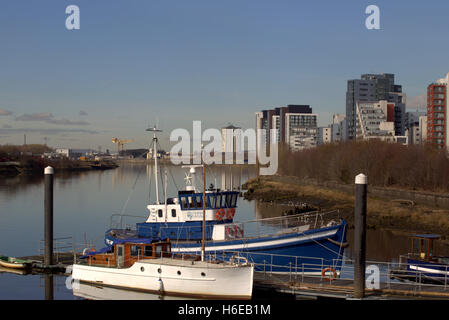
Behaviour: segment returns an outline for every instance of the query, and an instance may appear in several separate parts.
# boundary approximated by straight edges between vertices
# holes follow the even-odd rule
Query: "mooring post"
[[[360,299],[364,297],[365,285],[366,250],[366,222],[367,200],[367,176],[363,174],[360,174],[355,177],[355,196],[354,235],[354,298]]]
[[[45,241],[44,262],[44,266],[47,267],[53,265],[53,185],[54,169],[49,166],[44,169],[45,183],[45,208],[44,237]]]

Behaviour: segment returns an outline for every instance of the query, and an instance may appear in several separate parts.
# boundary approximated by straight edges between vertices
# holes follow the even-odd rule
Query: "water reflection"
[[[50,274],[46,274],[45,277],[45,300],[54,300],[54,286],[53,275]]]
[[[89,300],[181,300],[194,300],[191,298],[186,297],[172,296],[162,295],[155,293],[149,293],[140,291],[128,290],[104,286],[98,285],[93,285],[82,283],[78,283],[80,284],[73,285],[73,295],[76,297]]]

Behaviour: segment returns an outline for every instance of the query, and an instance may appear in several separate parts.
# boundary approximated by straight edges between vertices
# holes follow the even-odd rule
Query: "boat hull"
[[[436,263],[431,263],[426,261],[422,261],[415,259],[407,259],[407,270],[410,276],[415,276],[418,280],[421,275],[421,279],[425,280],[426,279],[441,281],[449,280],[449,265],[442,264]]]
[[[346,239],[347,224],[344,220],[340,224],[333,226],[301,232],[293,232],[284,234],[219,241],[207,241],[205,248],[207,255],[211,255],[215,258],[229,260],[236,253],[247,258],[251,262],[255,263],[255,270],[276,273],[296,272],[311,275],[321,275],[322,270],[326,268],[334,269],[338,273],[341,269]],[[199,254],[201,250],[201,244],[197,242],[177,241],[172,241],[172,252],[188,254],[192,253]],[[107,244],[111,244],[116,240],[107,233],[105,240]]]
[[[250,299],[252,295],[254,269],[253,265],[239,266],[221,266],[208,263],[187,261],[171,264],[166,262],[167,258],[138,261],[128,268],[112,268],[92,266],[77,264],[73,265],[72,274],[73,280],[82,282],[136,290],[164,295],[219,299]]]

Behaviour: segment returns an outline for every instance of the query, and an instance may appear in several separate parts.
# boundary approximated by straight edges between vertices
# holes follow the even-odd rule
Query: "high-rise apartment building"
[[[293,150],[299,150],[310,147],[315,146],[317,142],[317,115],[312,113],[312,108],[308,105],[289,105],[285,107],[276,108],[269,110],[264,110],[260,112],[256,112],[256,129],[263,129],[265,132],[264,138],[267,144],[270,144],[269,137],[270,129],[277,129],[277,141],[286,144]]]
[[[371,102],[384,100],[394,104],[393,111],[395,135],[401,136],[405,134],[405,123],[404,119],[405,115],[405,108],[406,98],[404,93],[402,93],[402,86],[394,83],[394,74],[365,74],[361,75],[361,79],[348,80],[346,98],[346,131],[347,139],[353,140],[356,139],[357,115],[357,102]]]
[[[445,78],[440,79],[428,86],[427,91],[427,142],[435,146],[440,149],[449,148],[449,132],[447,115],[448,107],[447,95],[449,82],[449,72]]]

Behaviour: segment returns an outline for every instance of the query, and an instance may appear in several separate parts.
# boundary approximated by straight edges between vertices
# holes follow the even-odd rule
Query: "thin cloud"
[[[90,124],[86,121],[74,121],[63,118],[61,119],[55,119],[53,114],[51,113],[36,113],[32,114],[24,114],[15,118],[16,121],[38,121],[47,123],[51,124],[62,125],[88,125]]]
[[[87,116],[88,114],[88,113],[82,110],[79,112],[80,117],[81,116]]]
[[[12,114],[12,112],[8,110],[2,109],[0,109],[0,116],[7,116]]]
[[[410,109],[423,109],[427,108],[427,94],[424,93],[424,94],[419,95],[408,99],[407,104],[407,108]]]
[[[0,135],[8,134],[25,133],[38,133],[46,135],[55,135],[63,133],[73,133],[94,134],[98,134],[101,132],[94,130],[89,130],[78,128],[65,129],[63,128],[44,128],[40,129],[38,128],[0,128]]]
[[[7,124],[5,124],[1,127],[7,129],[11,128],[13,127]]]

